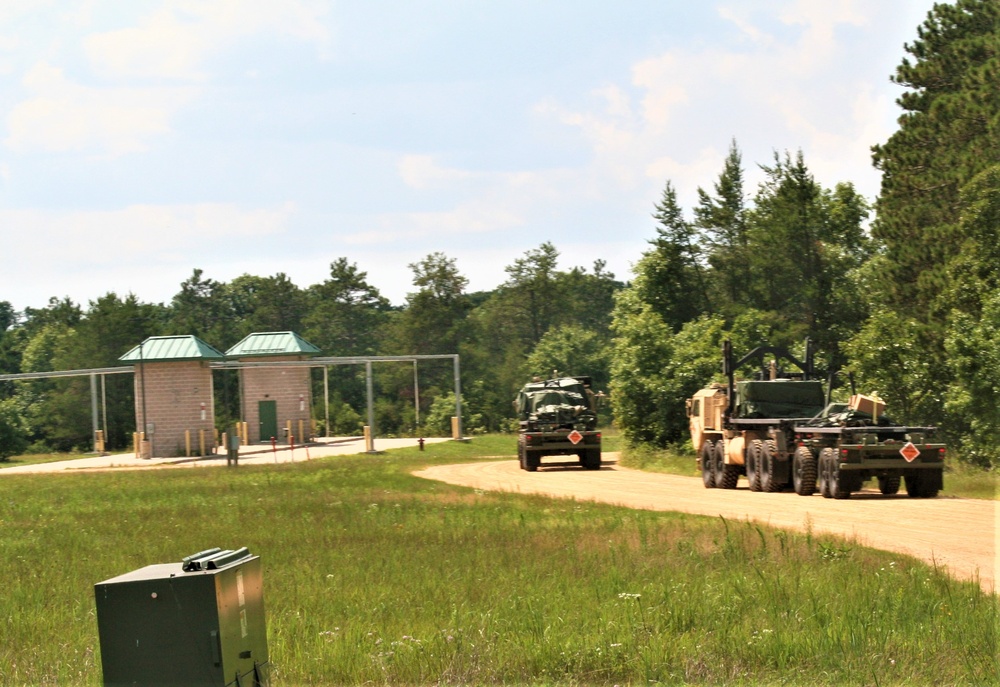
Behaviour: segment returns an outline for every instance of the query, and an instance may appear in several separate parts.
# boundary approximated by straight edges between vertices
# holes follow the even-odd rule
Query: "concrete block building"
[[[146,445],[142,451],[143,457],[168,457],[185,455],[190,439],[193,455],[200,455],[203,441],[207,452],[215,449],[213,376],[209,363],[223,360],[224,354],[193,335],[151,337],[129,351],[118,360],[135,365],[135,405],[137,430],[146,432]]]
[[[320,352],[318,348],[303,339],[296,333],[288,331],[251,334],[225,352],[228,359],[252,365],[240,369],[240,389],[243,418],[247,424],[248,440],[252,443],[270,441],[272,437],[281,443],[288,440],[287,431],[289,424],[296,443],[302,443],[311,433],[312,392],[309,366],[267,366],[274,362],[306,361]]]

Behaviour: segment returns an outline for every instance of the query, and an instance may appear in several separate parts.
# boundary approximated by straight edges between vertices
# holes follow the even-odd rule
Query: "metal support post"
[[[369,360],[365,361],[366,369],[367,403],[368,426],[370,433],[370,444],[371,448],[369,450],[374,451],[375,424],[374,419],[373,385],[372,362]]]

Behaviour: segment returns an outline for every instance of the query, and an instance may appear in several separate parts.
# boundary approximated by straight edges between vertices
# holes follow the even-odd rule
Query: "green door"
[[[259,401],[259,417],[260,441],[265,442],[270,441],[271,438],[278,438],[277,414],[276,401]]]

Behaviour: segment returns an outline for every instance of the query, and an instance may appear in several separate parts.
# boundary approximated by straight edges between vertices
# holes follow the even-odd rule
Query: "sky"
[[[21,0],[0,4],[0,296],[18,311],[66,297],[83,306],[110,292],[167,304],[196,267],[216,281],[283,273],[303,289],[327,279],[332,261],[345,256],[396,306],[413,290],[411,264],[436,251],[453,258],[473,291],[494,289],[508,278],[503,268],[547,240],[560,251],[559,269],[591,268],[597,259],[623,281],[655,235],[654,205],[670,181],[689,217],[700,187],[711,192],[733,140],[741,151],[750,195],[776,154],[799,152],[824,188],[847,180],[872,201],[879,191],[879,173],[872,167],[870,149],[895,131],[901,89],[889,80],[934,0],[546,0],[316,0]]]

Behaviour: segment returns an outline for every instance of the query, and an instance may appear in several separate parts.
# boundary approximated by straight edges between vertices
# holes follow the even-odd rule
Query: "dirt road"
[[[536,474],[520,470],[516,458],[494,462],[436,466],[416,472],[417,476],[474,488],[537,494],[653,510],[677,511],[742,520],[751,519],[777,527],[804,531],[809,524],[814,532],[830,533],[856,539],[859,544],[910,555],[946,567],[957,579],[978,579],[984,592],[994,593],[998,556],[997,536],[1000,531],[1000,512],[995,501],[940,497],[933,499],[910,499],[904,494],[887,497],[875,492],[856,493],[848,500],[825,499],[820,496],[801,497],[791,493],[750,493],[742,479],[737,490],[704,489],[699,478],[643,472],[616,466],[612,454],[605,454],[601,471],[583,471],[575,463],[545,463]]]

